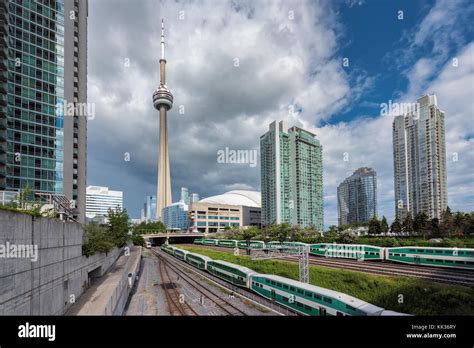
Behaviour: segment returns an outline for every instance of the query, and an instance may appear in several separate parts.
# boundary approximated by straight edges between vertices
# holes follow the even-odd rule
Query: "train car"
[[[304,314],[314,316],[376,316],[382,313],[384,309],[343,293],[338,292],[293,280],[281,276],[261,274],[255,274],[250,277],[250,282],[251,289],[260,295],[298,312]]]
[[[262,249],[265,247],[265,243],[262,241],[250,240],[250,248],[253,249]],[[238,241],[238,248],[243,249],[247,248],[248,245],[246,240],[240,240],[242,241]]]
[[[179,259],[180,259],[184,261],[186,260],[186,255],[190,252],[185,250],[177,248],[174,248],[173,253],[173,255]]]
[[[163,244],[161,247],[162,250],[169,254],[174,256],[174,251],[175,247],[170,246],[167,244]]]
[[[429,247],[423,247],[410,246],[406,247],[401,247],[385,248],[385,259],[390,261],[415,265],[430,266],[450,268],[470,269],[474,271],[474,249],[464,248],[451,248]]]
[[[206,270],[207,270],[207,263],[212,260],[212,259],[206,256],[194,253],[188,253],[186,256],[186,262],[199,269]]]
[[[202,244],[205,245],[217,245],[217,242],[219,242],[215,239],[204,239]]]
[[[314,244],[310,245],[310,254],[320,256],[339,258],[346,258],[364,260],[384,260],[384,248],[370,245],[350,244],[322,243],[318,244]]]
[[[203,244],[204,239],[202,238],[196,238],[193,243],[196,244]]]
[[[271,241],[267,243],[266,244],[266,248],[269,249],[281,249],[282,245],[283,244],[279,241]]]
[[[248,268],[238,265],[223,261],[217,260],[207,261],[207,271],[212,274],[233,284],[243,287],[249,288],[250,278],[251,275],[256,274],[256,272]]]
[[[299,252],[301,247],[308,246],[309,246],[309,244],[300,242],[283,242],[282,245],[282,251],[289,252]]]
[[[238,241],[234,240],[218,240],[217,243],[218,246],[231,248],[235,248],[237,245]]]

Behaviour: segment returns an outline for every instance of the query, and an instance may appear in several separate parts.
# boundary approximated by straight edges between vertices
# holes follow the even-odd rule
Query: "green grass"
[[[474,315],[474,287],[466,287],[442,284],[406,277],[396,276],[392,277],[375,275],[359,272],[346,271],[311,265],[310,270],[310,283],[325,288],[345,293],[386,309],[417,315]],[[244,256],[235,256],[231,253],[222,252],[197,246],[178,246],[181,248],[217,259],[234,263],[250,268],[260,273],[277,275],[297,280],[299,276],[298,263],[276,260],[252,260]]]

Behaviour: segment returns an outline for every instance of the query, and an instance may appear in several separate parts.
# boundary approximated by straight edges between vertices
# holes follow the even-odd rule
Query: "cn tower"
[[[170,173],[170,167],[168,145],[167,112],[172,108],[173,102],[173,96],[166,85],[166,78],[165,69],[166,65],[165,52],[164,29],[164,22],[162,19],[161,44],[161,57],[159,61],[160,65],[160,84],[153,94],[153,100],[154,108],[159,111],[159,144],[158,167],[157,198],[157,208],[156,215],[157,219],[161,219],[161,212],[163,208],[172,204]]]

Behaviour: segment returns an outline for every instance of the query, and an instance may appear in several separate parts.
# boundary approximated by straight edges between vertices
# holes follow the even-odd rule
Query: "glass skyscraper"
[[[356,170],[351,176],[347,178],[339,185],[337,190],[338,198],[338,214],[339,226],[357,223],[366,223],[375,216],[377,215],[377,180],[376,173],[372,168],[363,167]]]
[[[288,128],[285,122],[280,121],[277,125],[276,121],[270,124],[268,132],[261,136],[260,140],[261,158],[262,217],[262,225],[266,226],[274,224],[287,223],[304,227],[314,226],[320,231],[324,229],[323,201],[322,146],[314,134],[297,127]]]
[[[393,122],[393,146],[395,202],[396,215],[401,221],[409,214],[413,217],[420,212],[425,212],[430,219],[435,218],[440,219],[443,211],[447,208],[447,181],[446,166],[445,113],[437,106],[437,99],[435,95],[426,95],[416,100],[415,109],[405,115],[396,116]]]
[[[87,115],[79,115],[76,110],[79,103],[85,103],[87,98],[86,76],[87,72],[87,1],[69,0],[20,0],[14,1],[0,0],[0,190],[13,191],[27,187],[35,191],[56,194],[64,194],[69,199],[74,201],[76,218],[82,222],[85,217],[86,154],[86,127]]]

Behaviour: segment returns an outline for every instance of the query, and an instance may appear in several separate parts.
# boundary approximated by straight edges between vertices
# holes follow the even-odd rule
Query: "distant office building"
[[[109,209],[115,210],[117,208],[123,208],[123,193],[120,191],[111,191],[108,187],[92,186],[88,186],[86,190],[86,218],[91,219],[98,217],[106,217]]]
[[[198,202],[200,199],[199,194],[196,193],[192,193],[190,198],[190,202],[191,204],[195,202]]]
[[[87,116],[85,111],[87,99],[87,28],[88,0],[20,1],[9,1],[1,0],[0,5],[0,190],[15,191],[28,187],[34,191],[58,195],[65,195],[68,200],[74,200],[76,208],[73,214],[79,222],[84,222],[86,206],[86,146]]]
[[[189,210],[189,216],[193,230],[200,232],[211,233],[222,231],[226,228],[255,226],[260,228],[261,224],[261,197],[259,192],[252,191],[234,190],[223,194],[206,198],[197,202],[192,203]]]
[[[168,230],[187,230],[189,226],[188,213],[188,205],[181,201],[178,202],[173,204],[169,206],[162,209],[162,219],[164,224]]]
[[[363,167],[358,169],[349,177],[344,180],[337,188],[338,198],[338,204],[339,226],[357,223],[359,222],[366,223],[375,216],[377,215],[377,180],[376,173],[372,168]]]
[[[155,220],[156,220],[156,196],[147,196],[144,204],[142,221],[149,222]]]
[[[305,130],[295,127],[289,129],[284,121],[277,123],[276,121],[270,124],[268,132],[261,136],[260,140],[261,158],[262,215],[262,225],[266,226],[274,224],[287,223],[303,227],[315,226],[319,231],[323,231],[324,224],[323,209],[322,147],[315,135]]]
[[[393,124],[394,183],[396,216],[402,221],[408,213],[413,217],[420,212],[425,212],[429,218],[441,218],[442,213],[447,207],[447,188],[445,134],[445,113],[438,108],[436,95],[425,95],[417,100],[416,107],[412,112],[395,117]]]
[[[182,187],[181,190],[181,198],[180,200],[182,201],[187,205],[191,204],[190,203],[190,198],[188,189],[184,187]]]

